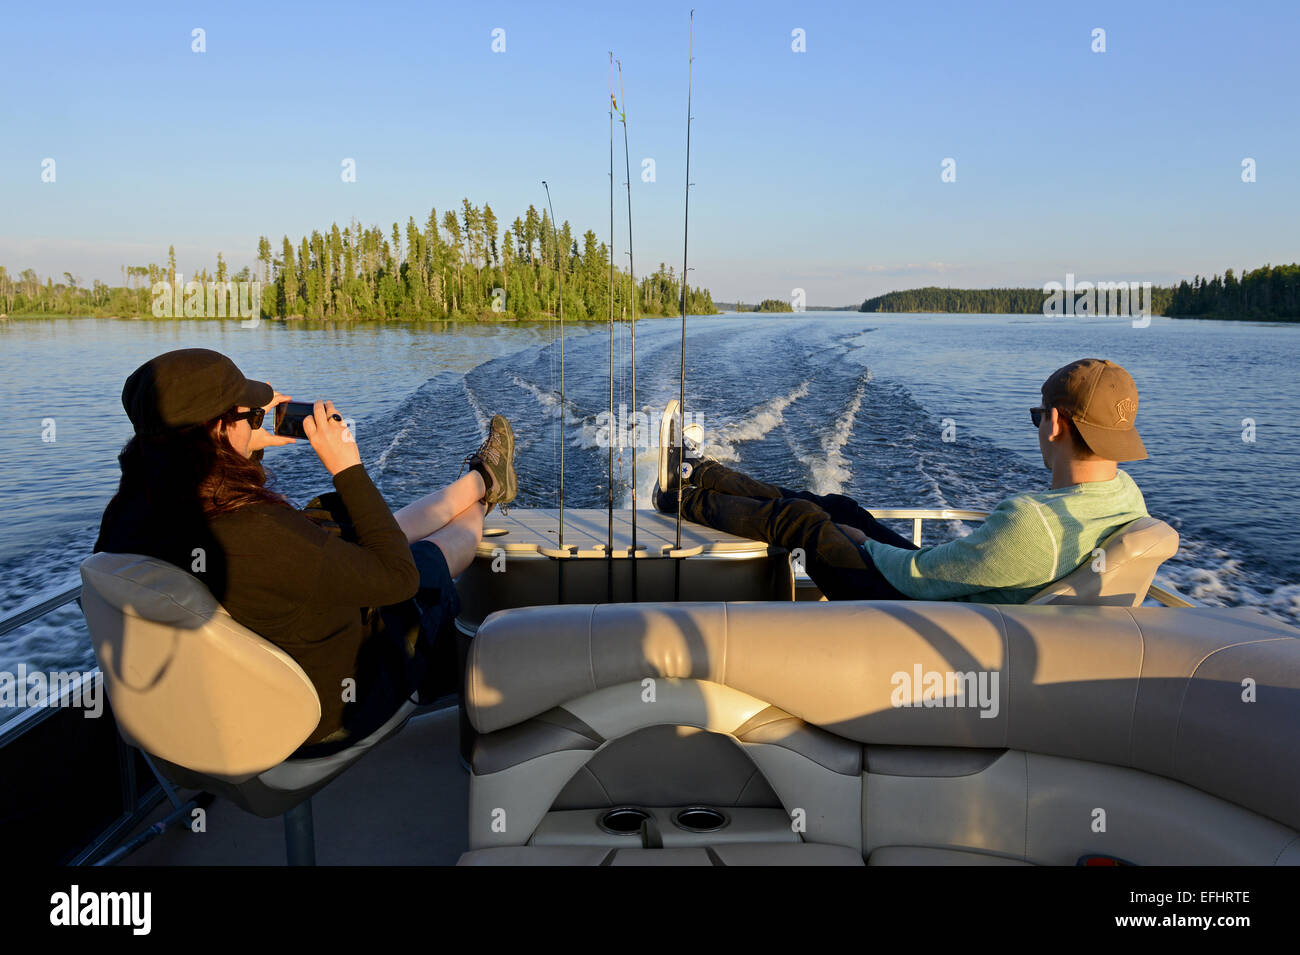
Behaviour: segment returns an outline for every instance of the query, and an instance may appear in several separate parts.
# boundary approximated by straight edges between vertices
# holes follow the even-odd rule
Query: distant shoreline
[[[560,321],[554,316],[544,314],[534,317],[463,317],[458,319],[409,317],[389,319],[313,318],[302,316],[262,316],[257,323],[275,323],[289,326],[354,325],[453,325],[457,326],[496,325],[558,325]],[[121,321],[163,324],[186,322],[246,322],[251,320],[234,316],[216,317],[194,316],[171,317],[44,313],[0,315],[0,321],[73,320]],[[608,318],[567,318],[563,319],[565,325],[603,326],[608,324]],[[681,318],[679,314],[665,315],[638,315],[638,321],[645,319],[656,320]],[[689,318],[705,318],[722,316],[722,311],[710,314],[688,314]],[[626,319],[618,318],[615,323],[625,323]]]
[[[263,316],[258,323],[308,328],[331,326],[434,326],[447,327],[560,325],[554,316],[542,315],[528,318],[434,318],[358,319]],[[1131,316],[1102,314],[1094,315],[1046,316],[1040,312],[992,311],[940,311],[917,309],[863,312],[857,307],[808,308],[798,312],[785,312],[721,310],[710,314],[688,313],[687,318],[756,317],[790,317],[830,313],[849,315],[910,315],[944,317],[1023,316],[1046,318],[1064,322],[1076,319],[1126,319]],[[0,315],[0,321],[85,320],[169,324],[183,322],[244,322],[249,320],[236,317],[209,318],[200,316],[172,318],[148,316],[78,315],[42,313]],[[1287,317],[1225,315],[1169,315],[1153,312],[1153,317],[1176,319],[1275,324],[1300,324],[1300,316]],[[565,317],[564,325],[596,328],[608,325],[608,318],[574,319]],[[638,316],[638,320],[671,320],[681,318],[679,314]],[[628,319],[618,318],[616,324],[627,324]]]

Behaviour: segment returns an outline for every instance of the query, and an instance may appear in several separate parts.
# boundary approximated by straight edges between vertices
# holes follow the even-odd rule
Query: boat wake
[[[831,429],[822,437],[820,455],[800,455],[800,460],[808,467],[811,481],[810,490],[818,494],[832,494],[841,493],[851,477],[851,473],[844,449],[851,436],[864,399],[866,387],[871,378],[870,371],[864,371],[860,378],[849,401]]]
[[[560,417],[561,399],[559,395],[543,389],[533,382],[524,379],[517,375],[512,375],[511,380],[516,386],[531,394],[535,399],[545,416],[555,418]],[[579,425],[584,423],[584,416],[581,410],[574,401],[566,398],[563,403],[565,414],[565,424]]]
[[[739,454],[735,446],[740,443],[759,440],[783,424],[785,411],[796,402],[809,394],[810,381],[806,380],[786,394],[775,398],[752,410],[747,417],[735,423],[723,426],[711,436],[706,425],[703,449],[705,454],[723,462],[733,462],[739,460]]]

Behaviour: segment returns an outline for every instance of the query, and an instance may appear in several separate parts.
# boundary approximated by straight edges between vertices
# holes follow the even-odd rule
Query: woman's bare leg
[[[454,578],[469,567],[474,558],[477,546],[482,537],[483,523],[486,506],[475,501],[438,530],[424,538],[435,544],[443,554],[451,574]]]
[[[427,495],[398,510],[394,516],[405,534],[409,543],[428,538],[451,522],[485,496],[486,489],[482,476],[478,471],[470,471],[448,486]],[[480,537],[483,506],[479,506]]]

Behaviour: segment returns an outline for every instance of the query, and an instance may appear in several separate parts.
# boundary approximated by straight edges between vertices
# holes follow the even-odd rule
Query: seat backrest
[[[1128,523],[1102,541],[1098,548],[1101,552],[1067,575],[1050,584],[1025,603],[1031,604],[1062,604],[1140,606],[1145,598],[1160,565],[1178,552],[1179,536],[1172,527],[1156,518],[1145,516]]]
[[[128,743],[178,766],[231,781],[242,781],[280,763],[306,740],[319,723],[321,712],[318,694],[302,669],[285,652],[233,620],[199,580],[171,564],[142,555],[97,553],[82,563],[82,607],[119,730]]]

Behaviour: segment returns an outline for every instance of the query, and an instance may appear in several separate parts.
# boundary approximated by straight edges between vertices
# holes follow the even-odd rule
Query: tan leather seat
[[[1031,604],[1055,604],[1140,606],[1145,599],[1159,566],[1176,554],[1179,546],[1179,535],[1169,524],[1148,516],[1134,520],[1107,537],[1097,548],[1101,552],[1069,574],[1047,586],[1026,603]]]
[[[870,866],[1023,866],[1032,864],[1025,861],[987,853],[911,846],[883,846],[873,851],[866,864]]]
[[[145,752],[156,770],[174,785],[222,794],[247,811],[265,817],[285,814],[291,861],[312,860],[310,797],[376,744],[402,727],[415,708],[407,703],[377,732],[338,753],[318,759],[287,759],[315,730],[322,714],[316,690],[298,664],[282,650],[236,622],[197,579],[169,563],[141,555],[97,553],[82,563],[82,607],[118,728],[125,741]]]
[[[1072,864],[1096,854],[1142,864],[1300,864],[1300,778],[1292,751],[1300,725],[1300,630],[1246,609],[988,605],[916,601],[569,605],[511,610],[489,616],[473,641],[467,678],[467,712],[480,735],[472,763],[469,833],[471,851],[513,846],[507,856],[581,846],[699,858],[679,850],[762,844],[775,856],[811,844],[841,847],[880,864]],[[656,818],[662,840],[600,831],[604,792]],[[672,808],[700,801],[703,787],[731,824],[712,833],[670,830]],[[715,764],[725,786],[699,774]]]

